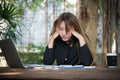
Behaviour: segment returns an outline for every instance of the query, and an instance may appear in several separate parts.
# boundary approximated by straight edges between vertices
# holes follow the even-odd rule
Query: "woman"
[[[78,19],[71,13],[69,12],[65,12],[67,13],[62,13],[55,21],[53,25],[53,27],[50,38],[48,41],[48,42],[44,55],[44,64],[48,65],[52,65],[56,60],[57,65],[83,65],[87,66],[92,64],[93,63],[93,59],[94,59],[92,54],[91,53],[90,49],[88,48],[87,41],[84,34],[83,33],[81,27],[80,27]]]

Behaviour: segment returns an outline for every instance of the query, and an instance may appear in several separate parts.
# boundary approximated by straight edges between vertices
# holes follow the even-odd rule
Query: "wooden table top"
[[[77,69],[79,68],[75,69],[50,69],[36,68],[26,69],[16,68],[0,67],[0,79],[8,79],[23,80],[21,79],[26,80],[57,80],[55,79],[60,80],[120,80],[120,66],[118,66],[115,68],[110,68],[101,66],[97,66],[94,68],[83,68]]]

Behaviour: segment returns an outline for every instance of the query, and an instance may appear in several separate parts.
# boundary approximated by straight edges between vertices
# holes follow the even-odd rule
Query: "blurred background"
[[[96,52],[96,61],[97,65],[100,65],[105,66],[106,64],[106,54],[110,52],[114,52],[117,53],[118,57],[118,65],[120,65],[120,9],[120,0],[0,0],[0,40],[11,38],[14,42],[17,49],[21,57],[22,61],[26,64],[32,63],[37,64],[43,64],[43,58],[44,50],[47,44],[47,41],[49,37],[53,24],[54,21],[58,16],[59,15],[64,12],[70,12],[74,14],[79,19],[81,27],[82,26],[84,30],[84,31],[89,38]],[[5,59],[3,54],[0,50],[0,66],[4,66],[7,65],[5,61]]]

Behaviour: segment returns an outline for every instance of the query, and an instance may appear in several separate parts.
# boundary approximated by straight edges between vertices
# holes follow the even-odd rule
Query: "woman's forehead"
[[[58,28],[65,28],[70,29],[72,27],[70,25],[66,25],[62,24],[63,25],[59,25]]]
[[[66,21],[62,21],[58,24],[59,26],[63,25],[67,26],[71,26],[70,23],[69,23]]]
[[[60,28],[62,25],[62,27],[66,25],[65,22],[66,21],[62,21],[60,24]]]

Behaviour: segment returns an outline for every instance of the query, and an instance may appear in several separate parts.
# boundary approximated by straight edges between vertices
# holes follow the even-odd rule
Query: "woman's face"
[[[62,22],[58,28],[59,33],[62,40],[65,41],[69,41],[72,35],[71,30],[71,29],[67,32],[66,33],[65,22],[63,20]]]

